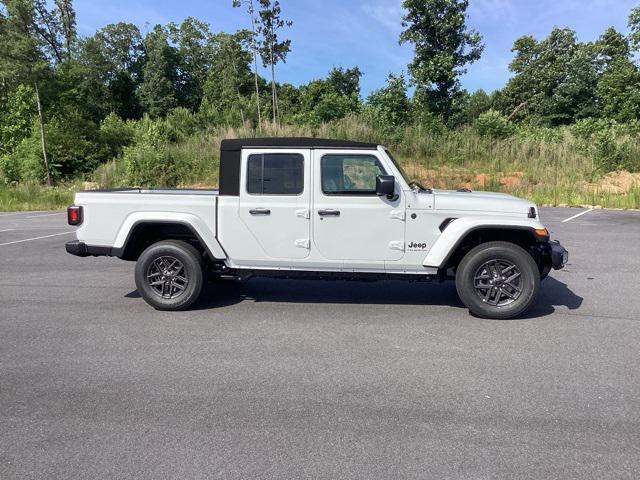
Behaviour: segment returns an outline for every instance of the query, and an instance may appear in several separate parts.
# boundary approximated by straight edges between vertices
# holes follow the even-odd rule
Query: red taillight
[[[74,226],[80,225],[83,220],[83,210],[81,206],[70,206],[67,210],[68,224]]]

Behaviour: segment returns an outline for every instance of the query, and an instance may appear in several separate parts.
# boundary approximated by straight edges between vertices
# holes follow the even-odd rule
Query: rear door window
[[[302,154],[280,153],[266,153],[264,154],[253,154],[248,157],[247,172],[247,193],[255,195],[301,195],[304,189],[304,159]]]

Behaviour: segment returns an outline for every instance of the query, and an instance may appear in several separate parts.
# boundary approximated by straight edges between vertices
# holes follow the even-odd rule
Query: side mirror
[[[395,187],[395,180],[394,176],[390,175],[378,175],[376,178],[376,193],[379,197],[385,195],[389,198],[394,197]]]

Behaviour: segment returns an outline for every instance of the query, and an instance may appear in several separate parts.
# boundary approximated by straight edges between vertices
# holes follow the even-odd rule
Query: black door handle
[[[340,211],[338,210],[319,210],[318,213],[321,216],[340,216]]]
[[[255,208],[257,209],[252,209],[248,212],[252,215],[257,216],[267,216],[271,214],[271,212],[269,209],[261,208]]]

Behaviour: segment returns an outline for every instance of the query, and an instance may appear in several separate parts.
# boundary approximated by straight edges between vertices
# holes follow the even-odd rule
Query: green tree
[[[87,83],[96,82],[95,90],[99,89],[98,84],[103,85],[107,90],[100,101],[107,103],[108,109],[124,119],[139,118],[142,114],[139,99],[136,93],[142,79],[142,69],[144,49],[143,40],[138,27],[132,24],[120,22],[116,24],[110,24],[100,29],[92,36],[81,41],[80,46],[79,61],[85,69],[85,78]]]
[[[179,25],[172,23],[168,24],[167,28],[169,39],[176,47],[175,54],[178,62],[177,75],[177,98],[180,105],[195,111],[202,103],[203,89],[209,70],[214,47],[213,42],[213,36],[210,30],[209,25],[192,17],[188,17]]]
[[[145,61],[143,69],[143,82],[139,89],[140,102],[146,112],[153,118],[164,116],[170,110],[178,106],[176,95],[176,60],[175,49],[168,44],[168,35],[160,25],[156,25],[152,31],[148,33],[144,41],[145,53]]]
[[[359,68],[356,66],[352,68],[343,69],[342,67],[332,68],[328,75],[327,82],[336,93],[340,95],[349,96],[359,98],[360,94],[360,77],[363,75]]]
[[[415,85],[417,102],[433,112],[447,116],[450,112],[453,100],[460,90],[459,77],[466,72],[465,66],[479,59],[484,48],[480,34],[466,26],[466,12],[469,4],[469,0],[404,0],[402,6],[406,10],[401,24],[405,28],[400,37],[400,43],[411,43],[414,47],[414,59],[409,65],[409,72]]]
[[[257,114],[258,124],[258,128],[262,130],[262,121],[260,97],[258,66],[257,58],[259,51],[257,32],[257,24],[254,4],[254,0],[232,0],[233,7],[238,8],[244,5],[246,9],[247,14],[250,18],[251,28],[250,47],[253,59],[254,72],[253,70],[254,78],[255,94]]]
[[[368,110],[373,117],[375,123],[384,128],[394,128],[407,124],[411,116],[411,104],[407,95],[407,85],[403,74],[397,75],[389,74],[386,85],[382,88],[374,91],[370,94],[366,101],[366,105]]]
[[[633,50],[637,52],[640,48],[640,6],[639,6],[632,9],[629,15],[628,20],[628,26],[629,32],[628,39],[630,46]]]
[[[640,73],[637,68],[632,62],[625,58],[618,58],[613,60],[609,67],[601,76],[597,85],[597,98],[599,103],[602,116],[622,122],[628,122],[640,118]]]
[[[34,4],[28,0],[1,0],[5,9],[0,24],[0,78],[17,83],[24,83],[33,85],[35,93],[45,174],[47,185],[52,184],[48,158],[47,154],[44,116],[39,84],[48,72],[49,68],[48,58],[59,54],[60,48],[52,44],[52,38],[42,37],[45,27],[39,21],[43,15],[41,11],[37,16]],[[41,4],[37,7],[43,8]]]
[[[481,89],[469,94],[465,89],[456,96],[452,105],[452,112],[446,124],[453,128],[462,125],[471,125],[479,116],[479,115],[486,112],[493,107],[494,101],[494,96],[487,93]]]
[[[56,13],[61,30],[61,34],[63,39],[63,44],[65,48],[67,56],[67,60],[71,60],[77,41],[76,20],[76,16],[72,0],[55,0],[56,9]]]
[[[288,39],[280,41],[277,32],[285,27],[290,27],[293,22],[281,19],[281,9],[279,0],[259,0],[260,8],[259,15],[258,32],[260,36],[259,50],[264,67],[269,67],[271,71],[272,107],[273,122],[278,123],[278,103],[275,70],[276,65],[281,61],[286,63],[286,57],[290,50],[291,40]]]
[[[512,51],[516,54],[509,67],[514,74],[500,94],[498,106],[508,117],[522,119],[528,116],[544,124],[555,125],[572,121],[577,113],[582,111],[581,116],[593,108],[590,103],[585,110],[579,103],[594,96],[595,69],[593,50],[587,46],[577,42],[576,33],[569,29],[554,28],[547,38],[539,42],[531,36],[525,36],[515,40]]]
[[[97,61],[101,62],[106,76],[114,76],[121,72],[130,72],[134,75],[139,73],[138,65],[144,52],[144,43],[139,29],[135,24],[120,22],[115,24],[109,24],[99,30],[91,37],[86,40],[86,43],[92,45],[92,54],[100,56]]]
[[[359,80],[361,73],[357,66],[350,69],[333,68],[326,79],[314,80],[300,87],[300,112],[297,118],[316,124],[342,118],[348,114],[358,112],[360,108],[360,91]]]
[[[293,121],[297,118],[296,115],[302,110],[301,101],[301,93],[300,89],[289,83],[279,84],[278,93],[278,107],[281,113],[281,120],[289,123]]]
[[[29,136],[35,119],[36,105],[35,93],[33,88],[27,85],[19,85],[8,97],[3,109],[3,113],[0,116],[0,155],[11,153],[23,139]]]
[[[630,48],[628,39],[614,28],[610,26],[601,37],[594,43],[595,52],[598,56],[599,61],[602,69],[606,69],[609,64],[614,60],[618,58],[628,58],[630,54]]]
[[[54,63],[60,63],[71,59],[77,37],[76,32],[76,17],[71,0],[55,0],[52,9],[49,9],[47,0],[32,0],[32,4],[35,18],[34,27],[38,35],[47,46],[47,50],[51,55]]]
[[[492,108],[493,98],[482,89],[480,89],[471,94],[468,99],[465,110],[467,121],[472,122],[482,114],[486,112]]]
[[[249,31],[241,31],[234,34],[218,33],[214,38],[215,48],[210,69],[204,87],[204,106],[207,111],[214,114],[215,121],[235,124],[244,123],[246,119],[245,114],[246,104],[248,104],[252,88],[252,77],[249,65],[251,61],[251,54],[247,48],[250,37]]]
[[[571,124],[581,119],[597,116],[598,110],[596,99],[596,89],[598,81],[598,76],[593,56],[588,48],[579,48],[566,66],[566,73],[557,86],[550,97],[546,98],[541,107],[541,113],[548,124],[555,125]]]
[[[495,138],[504,138],[513,134],[515,130],[514,124],[510,122],[500,113],[494,110],[489,110],[481,114],[475,121],[475,128],[480,135]]]

